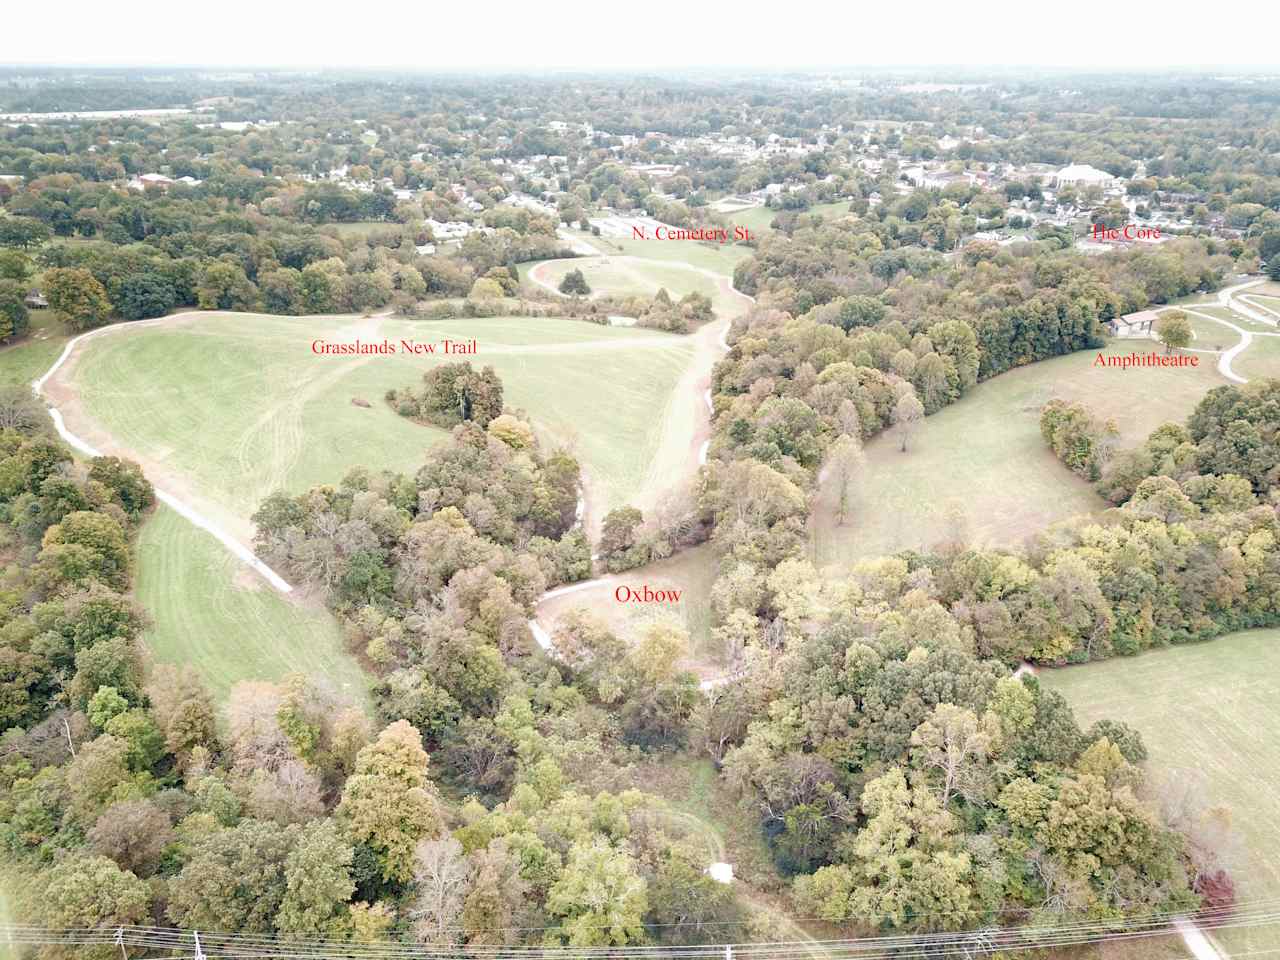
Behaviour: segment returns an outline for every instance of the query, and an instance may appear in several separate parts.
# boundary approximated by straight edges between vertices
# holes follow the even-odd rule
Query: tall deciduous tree
[[[825,469],[830,481],[837,493],[837,523],[843,525],[847,519],[850,497],[854,482],[864,461],[860,440],[856,435],[843,434],[829,447]]]
[[[281,933],[305,936],[321,936],[337,932],[346,913],[346,904],[355,888],[350,869],[354,855],[353,846],[341,836],[333,820],[320,819],[306,825],[284,863],[285,891],[274,923]]]
[[[50,306],[62,320],[77,330],[84,330],[104,324],[111,314],[111,305],[104,287],[88,270],[76,268],[53,268],[44,274],[44,292]]]
[[[299,827],[292,826],[282,829],[274,823],[246,820],[235,826],[212,833],[198,843],[170,888],[169,916],[177,925],[188,928],[257,933],[271,932],[274,920],[287,890],[285,863],[298,838]]]
[[[388,882],[407,883],[414,876],[414,851],[420,839],[436,837],[443,828],[434,789],[427,776],[429,760],[417,729],[401,719],[384,729],[375,741],[359,751],[353,775],[347,780],[337,814],[345,820],[349,834],[357,841],[367,845],[376,853],[383,879]]]
[[[1166,312],[1160,317],[1156,324],[1156,332],[1161,342],[1165,345],[1167,353],[1175,349],[1181,349],[1189,346],[1192,338],[1192,332],[1189,319],[1185,313],[1181,311],[1175,310]]]
[[[463,909],[470,873],[470,866],[459,841],[451,837],[419,841],[415,851],[415,877],[416,899],[411,910],[415,934],[420,941],[440,945],[458,942],[457,921]]]
[[[634,860],[625,850],[615,848],[602,838],[575,842],[570,849],[567,862],[559,879],[550,889],[546,908],[555,916],[561,918],[560,927],[548,934],[552,942],[556,937],[573,947],[620,946],[641,941],[644,934],[643,917],[648,908],[647,888]]]
[[[9,341],[25,334],[29,326],[29,312],[25,302],[26,292],[25,284],[13,279],[0,279],[0,341]]]
[[[146,918],[150,899],[150,891],[145,883],[104,856],[73,856],[62,861],[49,870],[39,909],[44,923],[51,928],[84,928],[110,929],[143,922]]]
[[[893,415],[894,426],[900,438],[900,448],[904,453],[908,448],[909,440],[913,436],[924,416],[924,408],[913,392],[903,393],[894,406]]]

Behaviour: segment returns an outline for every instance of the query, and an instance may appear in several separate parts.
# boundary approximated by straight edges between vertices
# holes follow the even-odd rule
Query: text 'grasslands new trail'
[[[395,354],[474,355],[478,353],[478,341],[474,338],[468,341],[455,341],[446,338],[440,341],[422,342],[410,339],[373,341],[333,342],[322,339],[313,339],[310,345],[311,353],[319,355],[391,355]]]

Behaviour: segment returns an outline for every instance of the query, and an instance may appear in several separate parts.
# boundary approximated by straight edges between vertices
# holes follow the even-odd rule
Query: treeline
[[[6,561],[0,602],[0,839],[10,909],[23,921],[51,928],[112,928],[131,924],[368,942],[495,945],[530,944],[590,946],[715,940],[742,914],[730,888],[706,876],[702,843],[658,799],[627,788],[639,745],[668,737],[697,697],[696,682],[675,666],[686,639],[668,625],[628,654],[599,635],[580,637],[575,679],[534,655],[524,621],[529,603],[550,579],[586,573],[589,547],[571,526],[578,466],[468,427],[416,478],[350,476],[341,488],[318,488],[299,498],[273,497],[259,514],[265,537],[292,573],[327,587],[367,662],[378,666],[379,733],[363,709],[302,676],[236,685],[221,716],[191,668],[147,667],[138,639],[148,619],[130,598],[133,535],[154,496],[136,465],[108,457],[77,465],[25,390],[4,395],[0,441],[0,536]]]
[[[178,307],[265,312],[290,315],[373,310],[390,305],[406,313],[427,298],[505,295],[515,292],[514,264],[525,260],[566,255],[550,219],[519,210],[493,218],[497,226],[469,234],[454,255],[419,255],[417,247],[430,241],[430,230],[401,225],[367,241],[335,235],[289,219],[293,207],[275,195],[257,205],[183,186],[144,196],[91,184],[63,175],[33,182],[6,204],[13,216],[0,216],[1,282],[6,282],[5,311],[12,336],[24,332],[27,318],[22,304],[8,302],[38,285],[59,317],[78,330],[120,319],[132,320],[160,316]],[[93,239],[75,244],[58,242],[59,237],[75,234]],[[306,213],[307,201],[300,196],[298,214]]]
[[[1047,926],[1077,914],[1116,916],[1230,904],[1234,884],[1218,857],[1214,831],[1204,810],[1180,810],[1175,833],[1147,799],[1159,795],[1135,766],[1146,755],[1134,731],[1104,721],[1081,733],[1063,699],[1030,679],[1014,680],[1004,665],[1027,659],[1056,664],[1078,663],[1280,622],[1280,524],[1272,500],[1280,459],[1280,381],[1211,390],[1183,427],[1168,424],[1155,431],[1144,446],[1113,461],[1100,486],[1122,507],[1042,533],[1024,553],[953,545],[937,554],[906,553],[859,563],[845,576],[826,581],[801,557],[769,558],[772,571],[762,578],[734,542],[713,595],[720,606],[748,612],[743,676],[717,693],[698,720],[700,742],[731,784],[757,805],[777,861],[795,874],[796,903],[829,921],[854,927],[952,928],[1022,919]]]
[[[1217,288],[1234,262],[1226,244],[1207,239],[1179,238],[1153,250],[1130,249],[1093,257],[1063,249],[1058,239],[1046,239],[1003,247],[984,241],[970,241],[954,260],[903,242],[893,234],[894,223],[856,218],[830,221],[818,220],[789,238],[767,234],[759,240],[755,254],[735,266],[734,287],[770,305],[797,315],[853,294],[870,295],[881,299],[888,319],[924,322],[951,317],[1002,323],[1001,311],[1024,306],[1033,294],[1057,290],[1071,302],[1091,299],[1102,321],[1197,291]]]

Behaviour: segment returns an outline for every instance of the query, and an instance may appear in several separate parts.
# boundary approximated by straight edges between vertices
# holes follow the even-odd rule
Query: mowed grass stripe
[[[1041,682],[1066,696],[1083,728],[1104,717],[1125,722],[1140,730],[1150,755],[1147,765],[1154,776],[1184,787],[1189,780],[1201,791],[1207,806],[1224,806],[1238,840],[1224,851],[1241,903],[1280,895],[1280,629],[1241,632],[1203,643],[1147,652],[1139,656],[1041,672]],[[1280,927],[1214,933],[1232,954],[1280,946]]]
[[[368,678],[344,649],[338,625],[326,611],[284,598],[237,561],[213,538],[162,505],[144,525],[139,536],[136,597],[155,622],[143,638],[156,662],[190,665],[196,669],[220,701],[239,680],[279,680],[292,673],[304,673],[363,706],[368,704]]]

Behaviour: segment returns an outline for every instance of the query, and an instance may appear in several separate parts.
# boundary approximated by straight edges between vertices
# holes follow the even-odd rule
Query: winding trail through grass
[[[256,556],[252,549],[233,536],[214,520],[182,499],[157,486],[155,490],[156,498],[197,527],[212,535],[233,555],[265,579],[274,588],[282,593],[291,593],[293,588],[281,575]],[[44,397],[44,389],[49,380],[62,368],[78,345],[87,340],[117,330],[159,325],[185,320],[187,314],[177,314],[172,316],[104,327],[78,335],[68,342],[61,354],[50,368],[32,384],[33,392],[38,398]],[[77,451],[91,457],[102,456],[101,452],[86,440],[69,429],[59,408],[50,403],[49,411],[60,437]]]
[[[1193,316],[1227,327],[1238,334],[1240,339],[1233,347],[1219,354],[1218,369],[1223,376],[1236,383],[1244,384],[1249,382],[1247,378],[1235,373],[1231,363],[1252,344],[1255,333],[1222,318],[1198,310],[1189,305],[1175,308]],[[1260,279],[1245,282],[1217,291],[1218,306],[1234,311],[1255,322],[1272,326],[1277,326],[1277,318],[1266,316],[1250,306],[1243,296],[1237,296],[1237,292],[1266,282]],[[1280,334],[1257,333],[1258,336],[1272,336]],[[1209,351],[1192,351],[1197,352],[1213,352]]]
[[[681,405],[692,408],[691,421],[695,426],[694,435],[707,434],[691,457],[685,458],[683,468],[674,479],[669,472],[655,469],[664,460],[661,455],[653,457],[654,466],[646,480],[646,493],[640,497],[642,508],[651,503],[662,490],[677,486],[707,463],[709,453],[711,420],[715,412],[710,381],[713,365],[731,349],[727,338],[734,318],[755,303],[755,298],[733,289],[731,277],[687,264],[668,264],[712,277],[721,287],[740,299],[742,310],[730,317],[724,317],[705,325],[694,334],[699,346],[694,359],[676,387],[664,418],[663,437],[659,450],[688,445],[682,431],[672,429],[681,419],[677,412]],[[538,619],[537,609],[545,600],[613,582],[615,577],[605,576],[553,589],[543,594],[535,604],[534,616],[528,620],[529,628],[540,648],[554,656],[551,634]],[[702,682],[701,689],[707,693],[738,675],[731,672]],[[544,261],[529,271],[529,278],[559,296],[564,296],[536,275],[542,266],[562,261]]]

